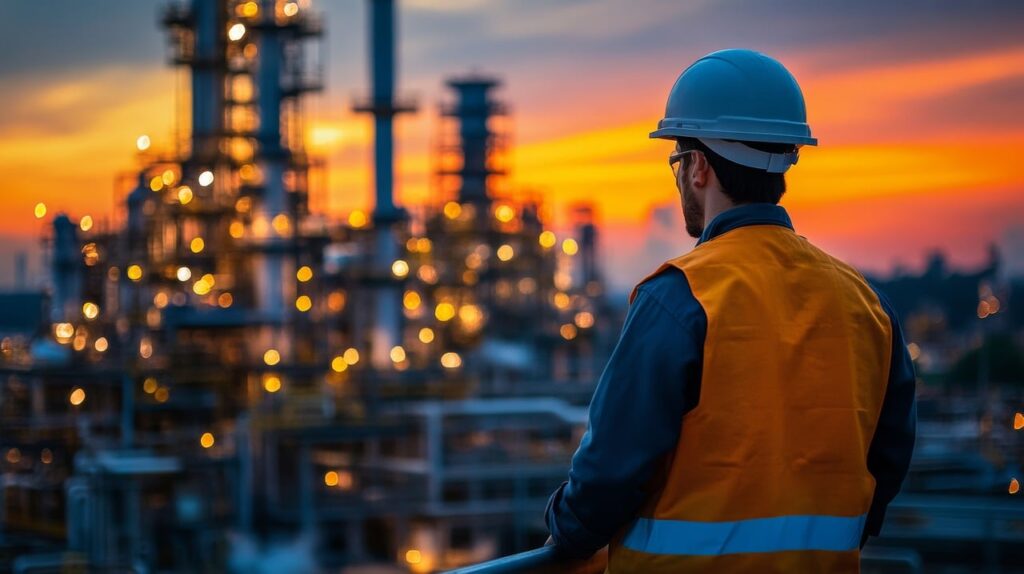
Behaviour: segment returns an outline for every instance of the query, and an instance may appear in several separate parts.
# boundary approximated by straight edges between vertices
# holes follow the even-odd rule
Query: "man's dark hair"
[[[678,138],[680,150],[699,150],[704,154],[721,184],[724,194],[736,204],[757,203],[778,203],[787,189],[783,173],[770,173],[763,170],[748,167],[729,161],[710,149],[696,138]],[[740,142],[757,150],[775,153],[784,153],[793,151],[794,145],[785,144],[750,142]],[[683,168],[687,167],[690,154],[683,158]]]

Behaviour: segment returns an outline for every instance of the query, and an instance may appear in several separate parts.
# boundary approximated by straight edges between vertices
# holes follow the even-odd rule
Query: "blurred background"
[[[590,394],[619,331],[629,289],[660,263],[691,248],[666,159],[671,144],[648,139],[678,72],[704,53],[727,47],[752,47],[782,60],[802,84],[818,148],[804,148],[783,201],[801,235],[859,268],[889,296],[899,313],[919,373],[920,427],[912,472],[863,564],[873,572],[1023,572],[1024,563],[1024,176],[1019,167],[1024,141],[1024,3],[880,2],[389,0],[230,0],[73,2],[6,3],[0,25],[0,183],[0,572],[432,572],[526,550],[545,542],[542,512],[584,430]]]

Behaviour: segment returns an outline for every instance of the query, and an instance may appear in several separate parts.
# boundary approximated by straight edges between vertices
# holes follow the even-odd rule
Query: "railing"
[[[589,559],[583,560],[572,560],[562,558],[556,555],[554,546],[546,546],[517,554],[507,556],[486,562],[449,571],[448,574],[521,574],[525,573],[536,574],[596,574],[604,571],[607,564],[607,549],[602,550]]]

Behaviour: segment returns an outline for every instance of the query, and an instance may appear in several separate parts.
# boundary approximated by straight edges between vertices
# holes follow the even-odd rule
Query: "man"
[[[568,480],[552,496],[545,515],[555,546],[566,556],[587,557],[608,544],[610,572],[858,572],[859,552],[868,536],[879,534],[886,507],[900,489],[913,449],[916,415],[914,370],[893,309],[853,268],[822,252],[796,233],[785,210],[777,205],[785,190],[784,172],[797,161],[798,146],[816,144],[807,124],[803,96],[794,78],[778,61],[749,50],[726,50],[706,55],[683,72],[670,92],[665,117],[651,137],[677,141],[669,160],[681,196],[687,232],[699,240],[692,251],[666,263],[634,289],[622,334],[594,393],[588,430],[573,458]]]

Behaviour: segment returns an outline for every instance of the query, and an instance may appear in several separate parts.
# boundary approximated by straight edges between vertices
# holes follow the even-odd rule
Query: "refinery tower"
[[[189,73],[186,140],[165,151],[140,143],[140,165],[113,224],[57,215],[45,240],[52,274],[43,324],[30,335],[5,337],[0,355],[0,454],[5,480],[0,496],[0,564],[19,572],[95,571],[100,572],[251,572],[285,558],[277,571],[435,571],[529,548],[547,537],[541,516],[547,496],[561,481],[586,421],[585,405],[620,318],[610,316],[596,262],[593,217],[585,207],[573,212],[570,229],[552,230],[537,199],[518,194],[508,181],[510,118],[495,77],[476,75],[448,78],[445,102],[431,109],[437,129],[432,198],[421,206],[395,204],[393,121],[416,108],[397,97],[395,2],[368,1],[372,95],[354,106],[374,122],[374,203],[370,217],[356,211],[342,221],[309,210],[311,182],[330,158],[311,158],[303,146],[307,99],[323,85],[322,20],[309,1],[193,0],[164,6],[160,20],[170,39],[171,63]],[[327,189],[322,192],[342,198],[356,190]]]

